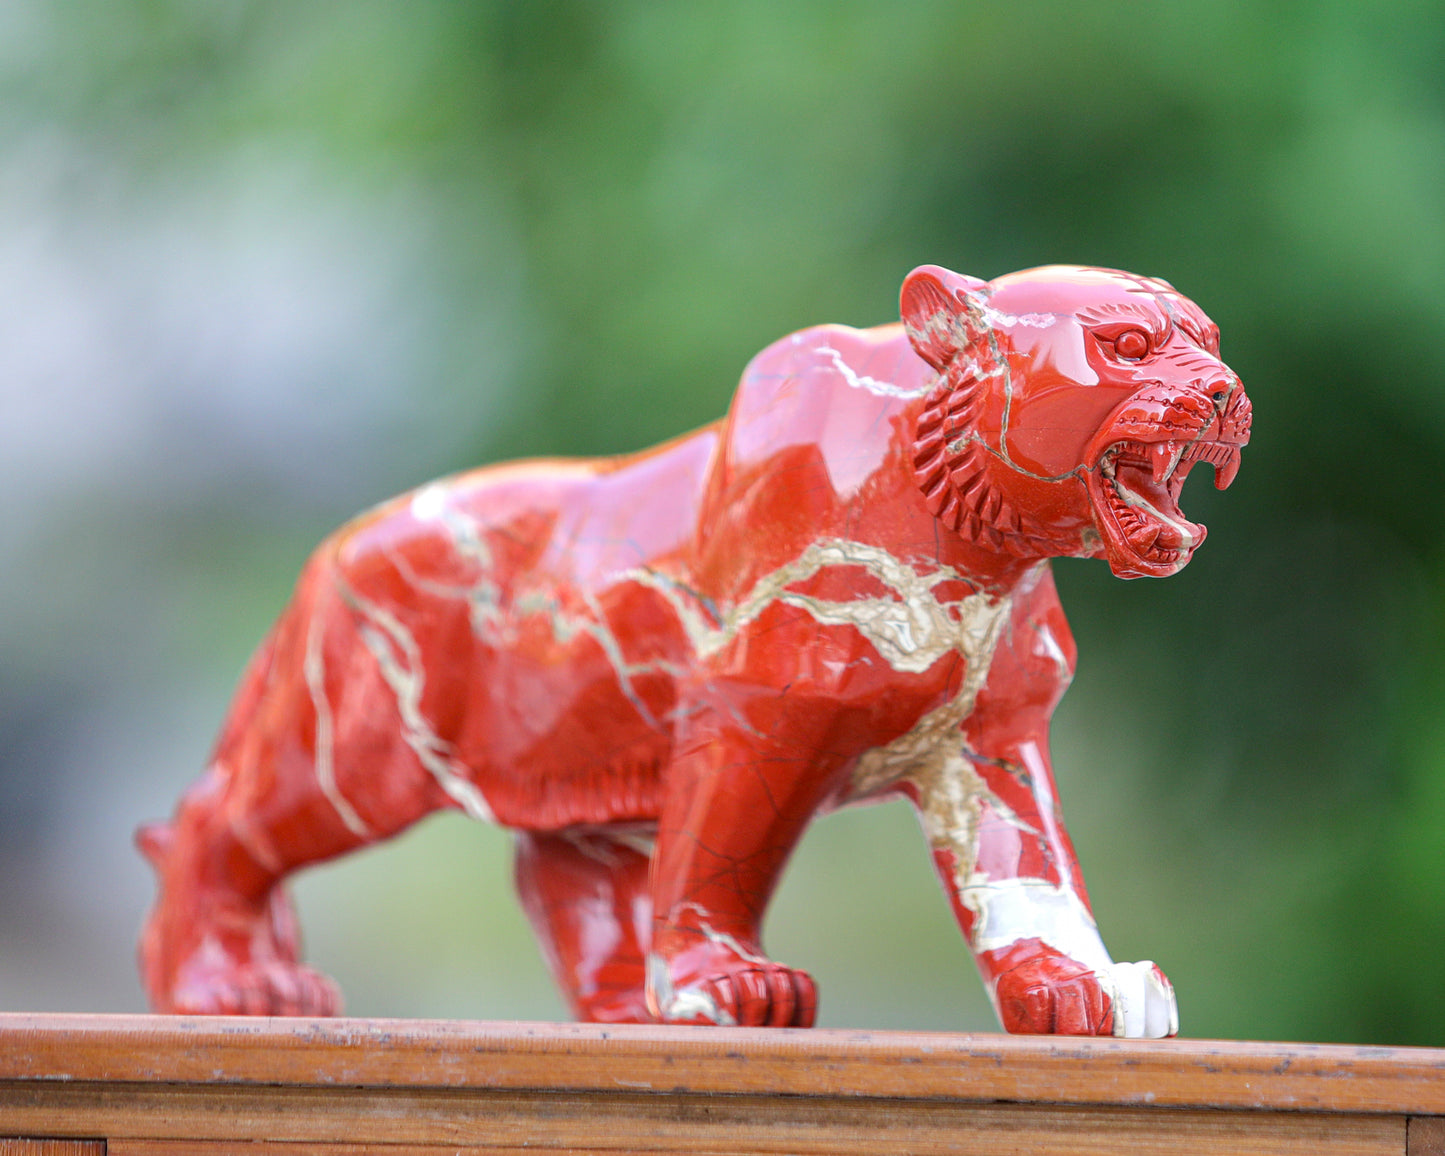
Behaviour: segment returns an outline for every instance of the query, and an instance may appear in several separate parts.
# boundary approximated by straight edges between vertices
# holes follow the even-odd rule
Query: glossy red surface
[[[281,882],[296,868],[387,838],[436,808],[453,807],[517,831],[517,888],[574,1013],[586,1019],[810,1025],[818,999],[810,977],[765,957],[760,922],[789,855],[814,815],[854,800],[901,793],[914,801],[958,920],[1009,1030],[1160,1035],[1173,1028],[1173,993],[1153,965],[1113,964],[1099,940],[1058,806],[1048,754],[1048,721],[1073,672],[1075,650],[1045,559],[1057,555],[1102,556],[1120,576],[1165,575],[1184,565],[1205,534],[1177,510],[1184,474],[1204,460],[1226,486],[1249,434],[1249,404],[1202,311],[1161,282],[1105,270],[1050,266],[985,283],[927,266],[904,282],[901,324],[864,331],[829,325],[788,336],[753,359],[726,419],[644,454],[588,461],[541,461],[486,468],[432,484],[363,515],[325,541],[304,570],[292,601],[250,664],[208,770],[170,820],[140,833],[161,884],[140,948],[145,985],[159,1011],[334,1014],[340,998],[330,981],[301,965]]]

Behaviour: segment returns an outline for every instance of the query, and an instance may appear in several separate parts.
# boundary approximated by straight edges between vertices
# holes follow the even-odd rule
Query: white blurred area
[[[177,793],[198,774],[240,664],[279,606],[310,542],[356,509],[464,463],[469,446],[502,409],[514,357],[516,254],[498,270],[493,287],[459,300],[436,284],[437,221],[422,191],[341,171],[305,140],[240,139],[208,154],[146,157],[151,137],[101,138],[37,122],[7,125],[0,141],[0,488],[0,735],[0,1007],[10,1010],[140,1010],[131,948],[151,884],[128,838],[137,821],[169,812]],[[508,224],[478,209],[474,226],[504,238]]]

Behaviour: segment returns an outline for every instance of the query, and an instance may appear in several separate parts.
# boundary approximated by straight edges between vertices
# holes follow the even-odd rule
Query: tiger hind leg
[[[600,828],[577,828],[557,833],[517,833],[515,871],[518,892],[555,979],[577,1019],[595,1022],[653,1022],[645,1003],[645,959],[651,933],[652,905],[648,882],[651,835]]]

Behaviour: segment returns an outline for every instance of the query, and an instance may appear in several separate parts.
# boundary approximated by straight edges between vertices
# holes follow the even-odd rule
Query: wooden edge
[[[846,1096],[1194,1108],[1232,1108],[1445,1115],[1445,1050],[1196,1040],[1155,1041],[964,1034],[454,1021],[0,1014],[0,1081],[60,1081],[422,1088]]]
[[[1413,1117],[1408,1120],[1407,1143],[1407,1156],[1445,1156],[1445,1118],[1435,1117]]]
[[[106,1142],[102,1140],[45,1139],[8,1138],[0,1138],[0,1156],[108,1156]]]

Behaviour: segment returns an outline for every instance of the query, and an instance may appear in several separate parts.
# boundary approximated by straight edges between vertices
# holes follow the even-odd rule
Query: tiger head
[[[1217,488],[1230,486],[1249,436],[1251,405],[1238,378],[1218,357],[1218,329],[1196,305],[1161,280],[1098,268],[1050,265],[984,282],[930,265],[912,271],[902,287],[901,312],[912,347],[939,373],[918,419],[913,449],[914,471],[931,513],[960,534],[990,548],[1021,557],[1068,556],[1103,557],[1120,577],[1165,576],[1181,570],[1205,536],[1205,527],[1186,520],[1177,504],[1186,476],[1197,462],[1211,463]]]

